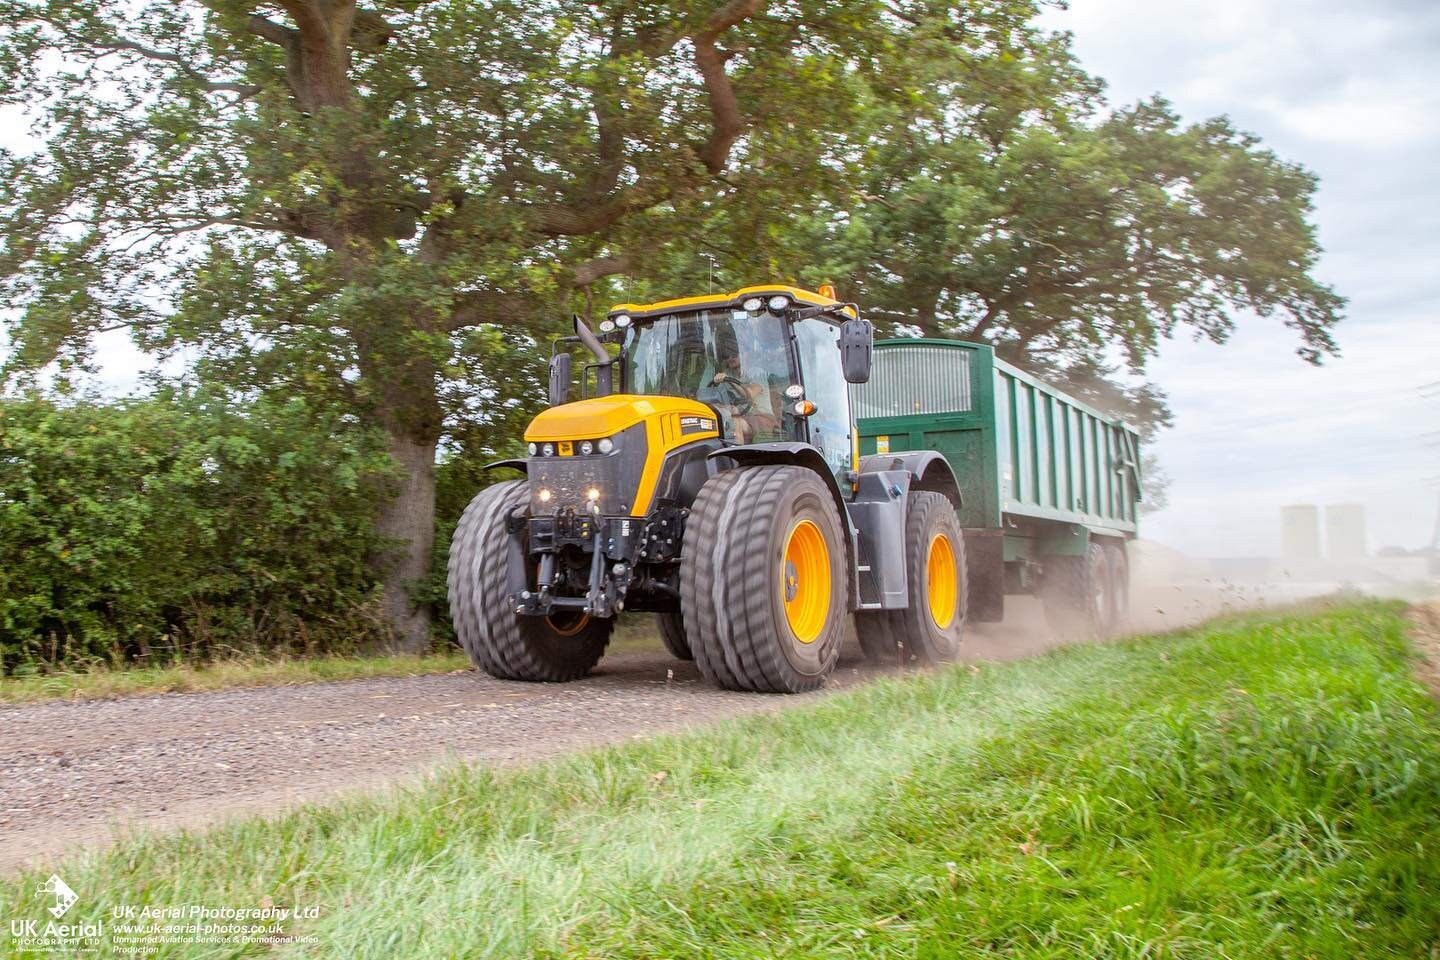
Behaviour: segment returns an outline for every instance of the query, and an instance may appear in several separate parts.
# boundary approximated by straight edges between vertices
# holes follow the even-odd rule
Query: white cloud
[[[1278,548],[1278,507],[1285,503],[1355,500],[1366,504],[1371,546],[1427,543],[1435,519],[1436,493],[1424,480],[1440,473],[1440,452],[1422,434],[1440,428],[1440,398],[1427,400],[1415,388],[1440,379],[1440,192],[1435,183],[1435,157],[1440,154],[1440,3],[1400,0],[1363,4],[1334,0],[1256,3],[1245,0],[1074,0],[1072,9],[1046,15],[1049,26],[1074,31],[1076,50],[1087,69],[1109,80],[1111,100],[1121,104],[1161,91],[1192,121],[1225,113],[1287,159],[1303,163],[1321,177],[1315,217],[1326,253],[1316,274],[1352,300],[1347,319],[1336,332],[1344,354],[1315,369],[1294,358],[1295,336],[1276,321],[1242,316],[1234,341],[1224,346],[1180,340],[1165,345],[1150,375],[1170,393],[1178,423],[1154,447],[1174,479],[1170,508],[1148,519],[1147,535],[1203,555],[1274,554]]]

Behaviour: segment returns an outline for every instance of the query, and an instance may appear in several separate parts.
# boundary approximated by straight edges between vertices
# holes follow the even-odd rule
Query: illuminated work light
[[[537,494],[539,500],[543,503],[547,503],[552,499],[552,494],[550,490],[542,487]]]

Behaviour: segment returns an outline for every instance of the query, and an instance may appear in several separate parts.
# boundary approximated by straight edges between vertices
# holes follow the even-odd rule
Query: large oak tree
[[[246,387],[326,394],[384,432],[400,478],[378,526],[399,547],[384,559],[387,613],[404,647],[426,644],[426,615],[406,592],[428,569],[434,526],[434,464],[447,417],[476,417],[513,399],[517,366],[587,285],[625,271],[693,219],[695,209],[737,189],[724,177],[738,150],[753,171],[774,165],[800,190],[825,178],[816,126],[844,111],[854,62],[902,54],[913,24],[866,0],[691,0],[679,3],[481,0],[201,0],[104,4],[83,0],[9,0],[0,5],[0,98],[29,111],[43,146],[35,153],[4,156],[0,204],[0,291],[15,310],[7,374],[12,380],[85,362],[96,332],[126,327],[147,350],[197,350],[200,375]]]

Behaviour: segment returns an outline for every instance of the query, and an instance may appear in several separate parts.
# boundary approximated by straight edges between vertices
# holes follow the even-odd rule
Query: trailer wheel
[[[1111,632],[1119,632],[1125,629],[1128,621],[1130,604],[1129,571],[1128,559],[1124,540],[1106,546],[1111,597],[1109,628]]]
[[[586,675],[600,659],[612,633],[614,618],[595,618],[579,613],[556,614],[550,617],[517,616],[506,599],[509,534],[505,528],[505,517],[528,500],[527,482],[522,480],[500,483],[484,489],[471,500],[457,526],[449,555],[448,590],[452,620],[459,641],[477,667],[499,679],[558,682],[574,680]]]
[[[908,609],[864,612],[856,614],[856,627],[861,646],[869,661],[884,664],[895,664],[899,658],[931,664],[953,660],[960,650],[967,610],[967,575],[963,533],[951,501],[940,493],[913,490],[908,497],[905,537],[906,573],[910,605]]]
[[[831,494],[819,476],[805,467],[768,465],[724,471],[707,481],[694,503],[684,535],[681,568],[682,616],[696,663],[705,679],[727,689],[772,692],[802,692],[818,688],[833,669],[841,647],[848,608],[849,569],[844,534]]]
[[[1092,540],[1083,556],[1048,556],[1043,558],[1043,572],[1040,592],[1047,620],[1054,630],[1065,635],[1102,636],[1109,631],[1113,606],[1109,557],[1104,547]]]
[[[681,612],[661,612],[656,615],[658,628],[662,641],[667,651],[678,659],[686,661],[694,660],[694,656],[685,633],[683,618]]]

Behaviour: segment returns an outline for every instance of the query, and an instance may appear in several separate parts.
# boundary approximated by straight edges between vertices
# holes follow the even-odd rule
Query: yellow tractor
[[[576,334],[559,342],[583,344],[596,358],[582,370],[580,401],[571,402],[571,354],[557,349],[550,364],[550,405],[526,430],[527,458],[494,464],[523,470],[527,479],[495,484],[476,495],[458,524],[449,559],[449,597],[457,636],[477,666],[498,678],[567,682],[585,676],[600,659],[621,613],[654,613],[666,648],[722,688],[795,693],[817,688],[833,669],[852,616],[872,659],[944,661],[956,655],[964,626],[967,591],[959,489],[948,462],[932,450],[860,459],[849,385],[869,380],[873,330],[854,304],[838,302],[829,287],[817,292],[776,285],[612,309],[595,334],[576,318]]]

